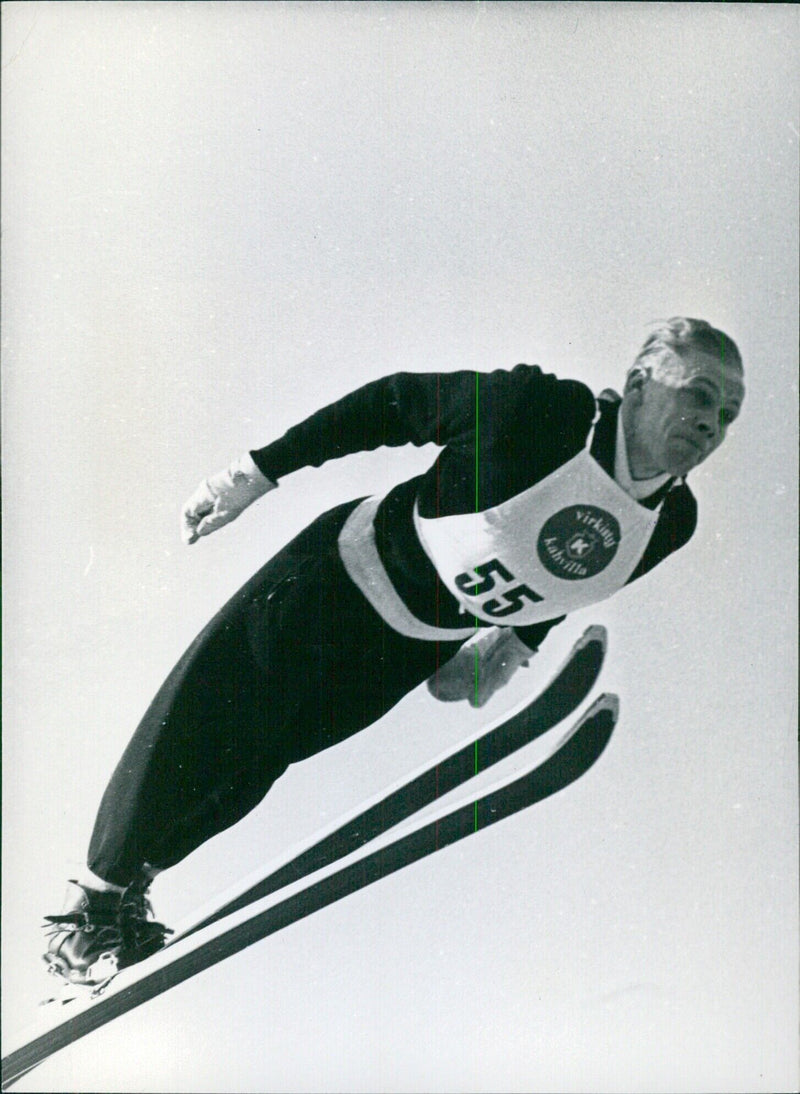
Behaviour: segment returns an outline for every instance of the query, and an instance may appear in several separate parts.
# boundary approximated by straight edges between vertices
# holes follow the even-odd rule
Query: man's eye
[[[736,415],[733,411],[723,408],[720,413],[720,422],[723,427],[726,428],[732,424],[736,420]]]
[[[696,386],[692,386],[688,388],[689,394],[695,406],[702,408],[706,408],[712,405],[713,399],[712,393],[704,387]]]

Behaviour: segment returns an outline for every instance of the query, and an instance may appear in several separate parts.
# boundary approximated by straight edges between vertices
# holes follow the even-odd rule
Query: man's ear
[[[644,366],[638,365],[634,365],[628,372],[624,389],[624,395],[628,397],[640,397],[643,388],[648,378],[649,372]]]

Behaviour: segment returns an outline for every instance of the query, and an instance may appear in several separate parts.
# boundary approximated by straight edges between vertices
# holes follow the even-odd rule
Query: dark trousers
[[[113,884],[126,885],[148,864],[161,870],[177,863],[206,840],[238,821],[257,805],[288,765],[321,751],[373,723],[456,652],[462,642],[433,642],[408,639],[386,626],[345,573],[337,549],[338,534],[355,501],[324,513],[266,564],[214,617],[184,654],[155,697],[123,755],[103,796],[89,848],[88,865],[93,872]]]

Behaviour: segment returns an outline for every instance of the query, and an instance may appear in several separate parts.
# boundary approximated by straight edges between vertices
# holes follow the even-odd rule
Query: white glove
[[[498,627],[482,631],[477,639],[469,639],[453,658],[438,670],[427,682],[428,689],[435,698],[446,702],[467,699],[474,708],[482,707],[499,689],[507,684],[519,667],[528,665],[533,652],[516,635],[512,629]]]
[[[245,453],[231,464],[228,469],[204,480],[182,508],[182,539],[187,544],[191,544],[235,519],[250,504],[277,486],[260,472],[249,453]]]

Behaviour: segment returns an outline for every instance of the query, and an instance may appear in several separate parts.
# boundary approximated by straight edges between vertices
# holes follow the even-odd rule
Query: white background
[[[156,913],[169,922],[540,686],[588,621],[607,625],[611,647],[601,687],[621,695],[621,724],[603,761],[572,789],[297,924],[69,1048],[18,1085],[36,1091],[784,1091],[797,1086],[796,554],[798,11],[790,5],[466,3],[55,3],[3,4],[3,327],[5,548],[4,991],[7,1025],[17,1024],[50,986],[40,970],[41,915],[60,908],[65,880],[79,869],[104,783],[154,691],[197,630],[254,569],[325,507],[385,488],[427,466],[436,450],[384,450],[295,474],[230,528],[187,550],[178,540],[178,507],[200,479],[358,385],[397,370],[490,369],[527,361],[600,388],[618,386],[652,320],[681,313],[707,318],[737,339],[747,366],[747,401],[725,447],[690,478],[701,508],[693,544],[634,587],[557,629],[531,668],[481,713],[437,704],[421,690],[360,736],[289,771],[255,813],[155,883]]]

